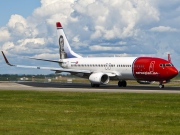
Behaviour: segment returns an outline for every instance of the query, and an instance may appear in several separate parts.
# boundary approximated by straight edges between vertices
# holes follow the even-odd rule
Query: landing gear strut
[[[127,82],[124,80],[122,80],[118,82],[118,86],[121,87],[126,87],[127,86]]]
[[[160,82],[159,87],[160,88],[164,88],[163,82]]]
[[[159,88],[164,88],[164,85],[163,84],[159,84]]]

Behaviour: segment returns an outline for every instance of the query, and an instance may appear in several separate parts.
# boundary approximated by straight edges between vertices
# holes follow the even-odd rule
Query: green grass
[[[0,134],[27,135],[34,135],[38,134],[47,135],[54,135],[59,134],[64,135],[92,135],[113,135],[126,134],[130,135],[145,134],[180,134],[180,94],[147,94],[113,93],[84,93],[62,92],[46,92],[24,91],[0,91]]]

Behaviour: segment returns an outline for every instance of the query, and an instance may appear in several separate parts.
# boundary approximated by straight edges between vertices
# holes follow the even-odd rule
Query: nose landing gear
[[[164,88],[164,85],[160,84],[159,83],[159,88]]]
[[[163,82],[160,82],[159,87],[160,88],[164,88]]]

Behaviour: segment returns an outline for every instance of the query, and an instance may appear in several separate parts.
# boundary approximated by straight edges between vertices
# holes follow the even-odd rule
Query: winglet
[[[3,51],[1,51],[3,56],[6,63],[7,64],[10,66],[16,66],[11,64],[10,64]]]
[[[168,60],[171,64],[172,63],[170,54],[168,54]]]

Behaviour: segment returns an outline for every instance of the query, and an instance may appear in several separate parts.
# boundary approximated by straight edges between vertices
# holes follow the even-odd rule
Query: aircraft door
[[[69,68],[71,67],[70,62],[68,60],[66,63],[66,67]]]
[[[105,70],[111,70],[111,63],[106,63],[105,68]]]

